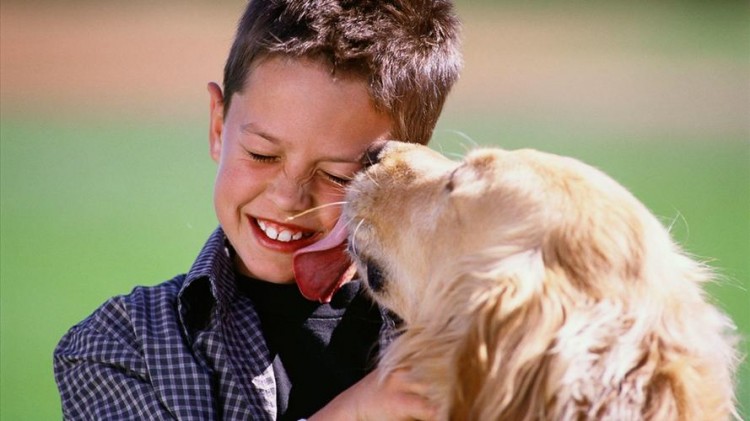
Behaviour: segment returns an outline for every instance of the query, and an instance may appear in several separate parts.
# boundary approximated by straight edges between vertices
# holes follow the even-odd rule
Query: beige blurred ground
[[[701,34],[687,33],[679,19],[670,19],[668,10],[655,17],[648,8],[637,11],[622,10],[568,11],[504,6],[500,8],[458,8],[464,21],[465,71],[447,105],[446,115],[492,114],[521,118],[556,120],[628,130],[745,138],[750,130],[750,60],[747,56],[704,50],[691,44],[691,36],[700,41]],[[3,3],[0,15],[1,42],[0,103],[3,114],[65,115],[69,113],[121,112],[154,115],[199,116],[207,109],[206,81],[221,81],[221,71],[237,17],[245,2],[213,7],[206,3],[165,2],[158,6],[141,4],[125,6],[118,2],[78,3],[74,6],[29,7],[21,3]]]
[[[190,113],[193,108],[205,102],[205,83],[210,80],[221,80],[221,70],[232,35],[234,23],[239,12],[226,7],[217,10],[200,6],[184,7],[172,2],[161,8],[153,6],[124,6],[114,2],[103,2],[104,5],[89,5],[70,8],[50,7],[43,8],[3,3],[0,17],[2,66],[0,70],[3,112],[18,108],[46,112],[84,112],[113,111],[151,113]]]

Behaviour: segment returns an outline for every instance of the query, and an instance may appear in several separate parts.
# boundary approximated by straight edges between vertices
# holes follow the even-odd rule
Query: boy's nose
[[[303,179],[297,179],[290,177],[283,173],[279,173],[271,185],[270,193],[271,199],[280,210],[288,212],[299,212],[308,208],[310,200],[308,191],[309,187],[308,181]]]

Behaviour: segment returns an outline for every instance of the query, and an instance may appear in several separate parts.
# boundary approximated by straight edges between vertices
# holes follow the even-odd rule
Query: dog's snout
[[[377,141],[370,145],[370,146],[365,152],[362,159],[362,165],[366,168],[376,164],[380,161],[381,157],[381,153],[389,141]]]

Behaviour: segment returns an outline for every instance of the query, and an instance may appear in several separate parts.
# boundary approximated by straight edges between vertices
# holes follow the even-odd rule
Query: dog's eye
[[[449,193],[453,191],[454,187],[454,183],[452,178],[450,178],[446,184],[445,188]]]
[[[453,191],[455,187],[455,175],[458,170],[461,167],[459,167],[455,169],[449,174],[448,179],[445,186],[445,190],[449,193]]]

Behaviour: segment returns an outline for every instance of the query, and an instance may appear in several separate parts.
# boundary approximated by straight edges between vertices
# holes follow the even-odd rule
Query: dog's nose
[[[370,261],[366,262],[367,270],[367,282],[372,290],[376,292],[380,292],[383,288],[385,283],[385,279],[382,268],[376,264]]]
[[[378,163],[380,161],[380,157],[381,153],[389,141],[377,141],[370,145],[363,155],[362,160],[362,164],[364,168],[367,168]]]

